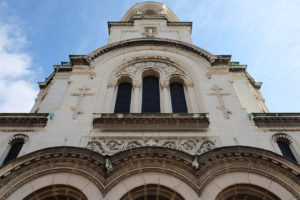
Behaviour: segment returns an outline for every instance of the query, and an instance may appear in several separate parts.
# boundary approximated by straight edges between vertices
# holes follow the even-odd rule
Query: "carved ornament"
[[[132,64],[131,64],[123,68],[119,71],[117,72],[116,76],[131,74],[133,74],[138,71],[145,68],[156,68],[161,69],[167,74],[165,75],[177,74],[181,75],[186,76],[185,72],[177,67],[170,64],[165,63],[161,62],[140,62]]]
[[[22,140],[24,143],[28,142],[29,138],[27,135],[23,134],[16,134],[14,135],[9,139],[8,144],[12,144],[16,141]]]
[[[187,153],[191,155],[198,155],[210,150],[216,147],[216,140],[200,139],[149,139],[127,140],[101,140],[93,139],[88,142],[87,148],[102,154],[103,155],[112,155],[119,152],[135,148],[151,146],[169,148],[179,150]]]

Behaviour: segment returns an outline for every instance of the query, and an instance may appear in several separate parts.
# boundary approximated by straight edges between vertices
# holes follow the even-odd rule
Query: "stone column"
[[[195,92],[193,83],[186,83],[185,86],[186,84],[189,100],[190,100],[191,108],[192,110],[188,112],[194,113],[198,113],[199,112],[197,99],[195,95]]]
[[[162,94],[163,100],[163,112],[166,113],[172,113],[171,99],[170,97],[169,82],[167,81],[163,81],[162,83],[161,81],[161,85],[163,96]]]
[[[103,110],[104,113],[113,113],[114,111],[114,107],[113,103],[115,103],[116,99],[115,100],[114,94],[117,83],[115,80],[110,80],[107,86],[107,89],[105,94],[105,98]]]
[[[141,94],[141,82],[139,81],[134,81],[133,84],[133,91],[131,103],[131,109],[130,109],[132,113],[140,113],[141,111],[140,92]]]

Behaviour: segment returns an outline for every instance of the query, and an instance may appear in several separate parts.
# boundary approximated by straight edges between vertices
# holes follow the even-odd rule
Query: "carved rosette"
[[[187,153],[193,155],[198,155],[210,150],[216,148],[216,140],[200,139],[180,139],[176,140],[158,139],[151,139],[129,140],[107,140],[93,139],[87,143],[87,148],[102,154],[103,155],[111,155],[127,150],[142,147],[152,146],[169,148],[179,150]]]

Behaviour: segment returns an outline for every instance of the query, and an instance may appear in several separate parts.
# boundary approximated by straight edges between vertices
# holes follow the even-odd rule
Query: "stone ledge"
[[[300,127],[300,113],[252,113],[251,116],[251,118],[257,127]]]
[[[93,125],[93,129],[110,130],[120,130],[118,131],[127,130],[136,130],[138,131],[145,130],[149,131],[154,130],[163,130],[167,131],[172,130],[206,130],[209,125],[209,120],[206,113],[195,113],[191,114],[185,113],[178,114],[168,113],[137,113],[119,114],[94,114]]]
[[[25,127],[29,128],[34,127],[32,128],[39,127],[45,127],[47,123],[48,119],[48,113],[0,113],[0,128],[7,127]]]

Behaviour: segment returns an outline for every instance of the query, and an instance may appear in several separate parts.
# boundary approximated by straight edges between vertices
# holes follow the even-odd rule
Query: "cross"
[[[91,90],[89,89],[85,86],[83,88],[79,88],[80,93],[73,93],[72,96],[77,96],[79,97],[77,103],[74,107],[70,108],[73,110],[73,114],[72,119],[76,119],[78,115],[78,114],[82,114],[83,112],[81,110],[81,105],[84,97],[87,96],[91,96],[94,94],[90,93],[87,93],[88,90]]]
[[[232,113],[226,108],[224,101],[222,97],[225,96],[231,95],[228,93],[222,93],[220,92],[224,89],[218,87],[216,84],[211,90],[215,92],[208,95],[212,95],[216,96],[220,104],[220,106],[216,108],[222,111],[225,119],[229,119],[229,115]]]
[[[147,37],[151,37],[155,36],[156,31],[155,27],[145,27],[145,31],[141,34],[144,35]]]

